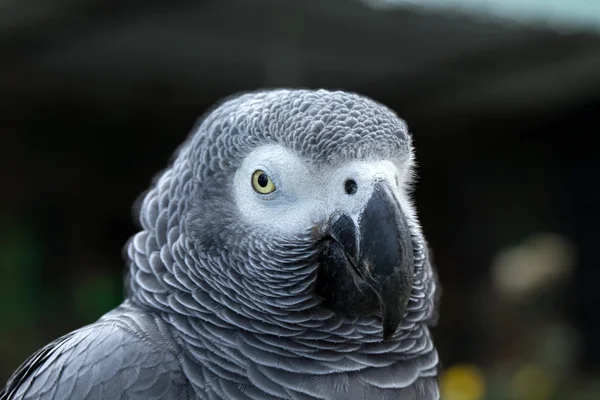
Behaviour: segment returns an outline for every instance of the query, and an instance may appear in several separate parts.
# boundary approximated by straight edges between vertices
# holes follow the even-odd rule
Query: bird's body
[[[127,300],[95,323],[68,334],[34,354],[10,379],[0,399],[324,399],[407,399],[438,400],[437,381],[438,356],[428,329],[434,318],[436,283],[429,253],[407,193],[413,159],[410,138],[402,121],[386,108],[361,96],[340,92],[279,90],[246,94],[227,101],[207,116],[145,197],[140,212],[141,231],[127,244],[130,265]]]

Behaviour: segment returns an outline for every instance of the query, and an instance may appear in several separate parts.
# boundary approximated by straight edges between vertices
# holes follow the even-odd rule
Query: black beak
[[[332,218],[328,237],[320,256],[320,265],[316,288],[317,292],[324,300],[325,306],[343,314],[351,316],[372,316],[380,313],[383,320],[383,340],[391,338],[399,325],[406,310],[412,287],[414,262],[411,235],[404,215],[399,204],[393,195],[387,183],[380,181],[375,184],[373,193],[365,208],[357,218],[358,226],[348,214],[338,214]]]

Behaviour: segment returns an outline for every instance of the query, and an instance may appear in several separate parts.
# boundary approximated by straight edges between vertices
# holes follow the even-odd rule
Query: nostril
[[[352,179],[348,179],[345,183],[345,190],[347,194],[352,195],[356,193],[357,191],[357,185],[356,181]]]
[[[396,186],[400,186],[399,179],[398,175],[395,175],[395,182]]]

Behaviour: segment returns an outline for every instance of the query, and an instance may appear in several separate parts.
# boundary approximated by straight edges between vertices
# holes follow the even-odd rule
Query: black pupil
[[[261,173],[258,177],[257,181],[259,185],[260,186],[264,188],[265,187],[268,185],[268,181],[269,181],[268,177],[265,173]]]
[[[357,189],[357,184],[354,180],[350,179],[345,182],[345,190],[347,194],[352,195],[356,193]]]

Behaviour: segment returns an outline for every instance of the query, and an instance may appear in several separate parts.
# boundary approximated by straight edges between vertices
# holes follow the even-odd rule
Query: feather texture
[[[0,399],[158,399],[190,399],[189,384],[182,370],[173,339],[163,321],[124,304],[97,322],[73,332],[51,343],[30,357],[13,376],[0,394]]]

